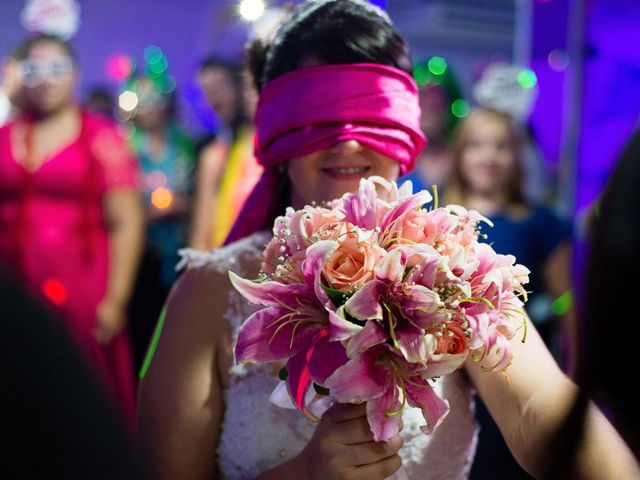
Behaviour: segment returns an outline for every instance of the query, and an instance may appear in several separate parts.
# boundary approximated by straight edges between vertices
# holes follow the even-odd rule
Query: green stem
[[[485,303],[491,310],[495,309],[495,306],[487,299],[483,297],[479,296],[477,297],[473,297],[458,299],[462,303]]]
[[[389,325],[390,333],[394,348],[398,349],[399,347],[395,333],[392,314],[388,306],[383,301],[382,306],[386,309]]]
[[[151,362],[154,356],[163,328],[166,316],[166,304],[162,309],[155,329],[154,330],[153,338],[146,356],[142,367],[139,373],[139,378],[143,379],[147,372]]]

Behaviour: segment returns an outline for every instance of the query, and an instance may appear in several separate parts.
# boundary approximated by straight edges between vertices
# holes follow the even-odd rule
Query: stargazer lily
[[[420,375],[426,370],[420,365],[412,365],[383,345],[362,352],[337,369],[326,381],[326,386],[330,389],[332,396],[338,401],[348,403],[367,402],[367,418],[375,441],[387,441],[399,433],[402,406],[406,403],[421,410],[426,423],[420,428],[426,433],[433,431],[444,419],[449,411],[449,403],[439,397],[427,380]]]
[[[319,307],[318,296],[326,302],[328,298],[319,286],[319,275],[323,260],[335,247],[335,242],[318,242],[308,249],[308,254],[303,267],[305,283],[287,285],[274,281],[266,281],[258,283],[243,279],[231,272],[229,274],[233,286],[252,303],[266,307],[252,314],[239,330],[235,350],[236,362],[265,362],[286,360],[287,387],[297,407],[304,413],[311,416],[305,407],[305,397],[313,382],[322,385],[328,376],[347,360],[345,349],[341,343],[329,341],[329,324],[327,312]]]

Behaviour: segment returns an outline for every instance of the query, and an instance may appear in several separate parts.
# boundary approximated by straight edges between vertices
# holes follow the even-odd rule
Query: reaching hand
[[[312,438],[297,459],[301,468],[302,478],[315,479],[381,480],[391,475],[401,467],[401,461],[398,452],[402,444],[402,439],[399,435],[386,442],[375,442],[367,421],[365,405],[334,404],[323,416]]]
[[[97,325],[94,331],[94,335],[99,343],[105,345],[109,344],[116,335],[125,327],[126,319],[125,310],[123,306],[116,302],[105,298],[101,301],[96,310],[97,318]]]

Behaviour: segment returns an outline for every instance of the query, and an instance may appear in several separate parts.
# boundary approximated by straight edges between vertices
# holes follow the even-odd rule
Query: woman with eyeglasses
[[[187,243],[191,205],[192,180],[195,162],[195,156],[192,142],[180,126],[175,94],[164,89],[163,78],[157,79],[147,76],[138,76],[126,88],[136,93],[138,102],[129,122],[131,145],[139,159],[143,182],[145,218],[145,247],[130,307],[132,323],[130,331],[136,369],[140,367],[157,319],[170,288],[177,277],[175,266],[178,259],[177,251]]]
[[[14,53],[20,74],[22,107],[22,115],[0,129],[0,267],[28,286],[33,294],[48,304],[57,313],[91,365],[102,378],[131,426],[135,407],[134,384],[125,312],[141,250],[143,215],[138,191],[139,177],[137,160],[128,150],[115,125],[107,119],[80,109],[74,99],[77,70],[75,56],[69,44],[54,36],[38,35],[25,40]]]

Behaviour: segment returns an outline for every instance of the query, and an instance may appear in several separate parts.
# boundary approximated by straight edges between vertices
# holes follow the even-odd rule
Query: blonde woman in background
[[[571,226],[546,206],[527,204],[522,188],[523,168],[521,157],[521,138],[517,135],[510,117],[498,111],[481,108],[471,112],[459,125],[453,143],[454,172],[445,195],[445,202],[459,204],[478,211],[493,221],[493,228],[485,227],[493,248],[499,253],[514,255],[518,261],[531,269],[530,282],[527,287],[531,293],[526,307],[528,313],[545,342],[566,370],[572,370],[575,329],[575,316],[572,308],[567,308],[562,318],[558,316],[558,308],[553,308],[553,300],[570,298],[571,238]],[[496,465],[509,474],[503,478],[528,478],[513,459],[497,428],[483,404],[479,404],[476,415],[481,425],[479,448],[471,478],[485,478],[485,472],[495,472]]]

